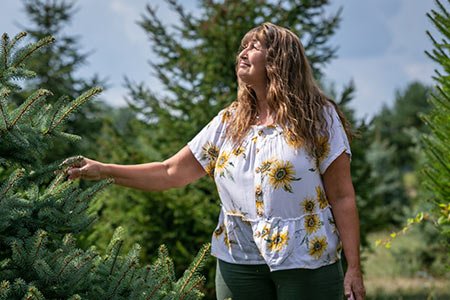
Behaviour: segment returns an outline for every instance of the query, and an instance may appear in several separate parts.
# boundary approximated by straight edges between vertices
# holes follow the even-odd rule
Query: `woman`
[[[121,165],[105,164],[86,158],[68,170],[70,179],[81,178],[94,180],[113,177],[116,184],[149,191],[163,190],[188,184],[207,174],[214,178],[220,195],[222,206],[218,225],[212,237],[212,255],[217,256],[216,289],[217,299],[342,299],[342,294],[362,300],[365,294],[361,272],[359,250],[359,223],[350,171],[349,129],[346,121],[338,109],[320,90],[316,84],[299,38],[289,30],[269,23],[265,23],[247,32],[242,41],[242,48],[237,57],[236,71],[239,83],[237,100],[221,112],[186,146],[166,161],[135,165]],[[349,267],[344,278],[339,258],[343,247]]]

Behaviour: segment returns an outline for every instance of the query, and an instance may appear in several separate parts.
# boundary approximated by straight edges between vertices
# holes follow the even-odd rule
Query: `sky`
[[[328,81],[334,83],[338,93],[342,91],[344,85],[353,79],[356,89],[355,96],[351,104],[358,118],[369,119],[379,112],[383,105],[392,105],[396,92],[404,90],[409,83],[416,80],[428,85],[433,85],[432,76],[439,66],[424,54],[425,50],[432,51],[432,44],[425,32],[427,29],[440,38],[426,14],[437,7],[434,0],[331,0],[324,13],[328,16],[335,13],[341,6],[343,8],[341,26],[330,41],[329,45],[338,47],[337,57],[324,68],[324,73]],[[166,25],[170,25],[177,19],[163,0],[77,0],[75,5],[78,9],[70,25],[66,28],[65,33],[79,37],[80,52],[90,52],[87,65],[81,67],[77,75],[89,78],[94,74],[107,79],[108,86],[101,98],[115,106],[126,105],[124,98],[127,92],[123,85],[125,76],[136,82],[143,82],[154,91],[162,93],[162,86],[154,76],[148,62],[155,58],[151,52],[149,41],[144,32],[136,23],[141,18],[147,4],[158,7],[158,14]],[[28,23],[23,10],[22,0],[0,0],[0,32],[6,32],[11,36],[21,31]],[[196,13],[198,4],[196,0],[179,1],[189,11]]]

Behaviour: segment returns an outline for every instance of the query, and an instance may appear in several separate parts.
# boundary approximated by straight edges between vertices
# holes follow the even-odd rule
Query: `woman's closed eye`
[[[256,41],[253,42],[244,44],[241,45],[241,50],[247,49],[248,48],[250,49],[261,50],[261,48],[258,42]]]

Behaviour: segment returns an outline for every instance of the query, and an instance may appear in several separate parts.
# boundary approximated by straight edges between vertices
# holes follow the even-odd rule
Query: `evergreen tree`
[[[162,299],[199,299],[202,295],[198,288],[204,278],[197,273],[210,246],[205,245],[180,279],[176,280],[172,262],[165,247],[160,247],[158,257],[153,264],[143,267],[139,263],[139,247],[136,243],[127,254],[122,256],[123,241],[121,229],[117,229],[103,256],[94,247],[84,250],[77,247],[75,235],[85,230],[96,217],[87,213],[89,202],[97,193],[108,185],[110,181],[101,181],[88,188],[81,188],[76,181],[67,181],[65,169],[80,157],[74,157],[62,163],[43,164],[43,160],[47,151],[69,140],[78,140],[77,136],[62,131],[63,125],[71,114],[93,97],[100,93],[101,89],[97,87],[90,89],[74,99],[62,97],[55,101],[48,101],[53,95],[48,89],[38,89],[17,106],[12,104],[15,95],[21,88],[13,81],[32,78],[36,74],[27,68],[26,62],[40,50],[54,41],[50,36],[19,48],[19,43],[26,34],[22,33],[11,39],[5,33],[2,37],[0,48],[0,176],[8,178],[0,183],[0,299]]]
[[[55,43],[42,50],[41,55],[30,59],[29,64],[36,74],[34,78],[26,82],[22,91],[15,96],[15,103],[22,103],[38,86],[52,91],[56,99],[65,95],[72,98],[88,89],[99,85],[104,86],[105,82],[96,75],[87,79],[75,75],[79,69],[87,64],[88,53],[81,53],[81,48],[78,37],[70,35],[66,33],[76,11],[74,0],[22,0],[23,7],[30,24],[23,29],[28,35],[30,41],[35,42],[47,36],[52,36],[56,38]],[[70,156],[82,153],[86,155],[95,153],[95,141],[102,124],[103,115],[109,110],[106,104],[96,98],[83,106],[74,114],[72,114],[64,125],[65,132],[81,134],[84,139],[76,143],[67,143],[63,145],[59,145],[47,153],[47,161],[52,161],[57,157]]]
[[[430,107],[426,100],[432,89],[418,82],[411,82],[405,89],[396,91],[394,104],[392,107],[384,106],[380,112],[373,118],[369,125],[366,140],[371,142],[365,151],[366,161],[370,169],[368,178],[372,187],[370,196],[372,208],[369,217],[372,230],[377,230],[398,225],[402,223],[405,215],[411,208],[413,198],[417,191],[414,185],[407,181],[414,180],[413,171],[416,167],[418,157],[417,152],[418,136],[427,130],[420,120],[419,113],[429,111]]]
[[[427,128],[423,123],[419,115],[421,113],[426,113],[430,110],[430,106],[427,100],[431,92],[431,88],[417,81],[407,85],[404,90],[397,90],[393,107],[384,106],[380,112],[373,118],[372,123],[374,134],[374,139],[380,141],[386,141],[389,145],[395,149],[395,157],[393,157],[393,162],[395,167],[402,171],[402,174],[413,171],[415,168],[416,156],[414,152],[415,142],[416,138],[410,134],[414,133],[419,134],[427,132]]]
[[[389,141],[385,140],[374,139],[368,146],[365,154],[366,160],[370,167],[370,179],[372,188],[370,204],[374,206],[368,211],[370,212],[366,217],[370,218],[371,231],[379,230],[401,224],[403,221],[405,211],[410,203],[408,200],[402,179],[403,175],[399,168],[396,167],[395,160],[398,152],[395,147],[389,144]]]
[[[428,114],[423,117],[424,121],[431,133],[422,135],[424,145],[425,163],[423,167],[422,183],[422,187],[427,197],[423,197],[430,199],[432,204],[431,213],[436,220],[443,236],[447,241],[447,248],[450,237],[450,165],[449,161],[450,153],[450,75],[450,30],[450,16],[449,9],[444,6],[441,1],[436,1],[438,10],[432,10],[427,16],[442,35],[440,42],[432,36],[428,30],[427,33],[433,43],[434,48],[432,52],[425,52],[429,57],[440,65],[444,69],[441,71],[435,70],[436,74],[433,78],[436,83],[436,90],[429,99],[433,109]],[[450,1],[445,1],[449,5]]]

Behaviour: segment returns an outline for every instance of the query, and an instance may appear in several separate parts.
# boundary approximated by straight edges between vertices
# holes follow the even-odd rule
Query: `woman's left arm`
[[[348,266],[344,281],[344,289],[347,299],[353,293],[356,300],[361,300],[365,298],[365,290],[363,282],[360,261],[360,254],[359,250],[360,244],[359,219],[356,205],[355,194],[351,178],[350,165],[350,157],[345,153],[343,153],[332,162],[323,175],[324,188],[334,216],[337,228],[339,232]]]

